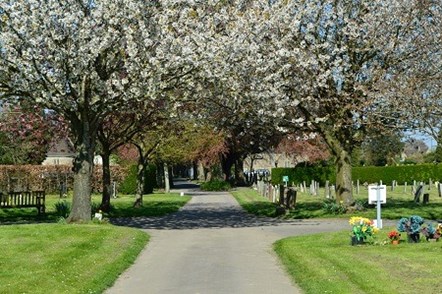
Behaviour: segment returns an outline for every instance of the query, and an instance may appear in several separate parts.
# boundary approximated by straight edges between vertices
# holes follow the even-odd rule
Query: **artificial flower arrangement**
[[[349,223],[352,227],[352,245],[365,243],[363,242],[367,240],[367,238],[371,237],[376,233],[378,232],[378,228],[375,227],[373,221],[367,218],[359,217],[360,216],[350,217]]]
[[[408,237],[408,241],[412,243],[416,243],[420,241],[420,237],[421,227],[423,223],[424,225],[424,220],[421,216],[413,215],[408,218],[401,218],[398,222],[397,226],[397,230],[400,232],[406,232]]]
[[[441,236],[442,232],[442,224],[438,224],[437,226],[433,226],[433,224],[429,223],[424,226],[421,231],[424,236],[425,236],[427,241],[428,241],[431,239],[438,241]]]
[[[401,235],[398,231],[394,230],[388,233],[388,237],[392,242],[395,241],[399,241],[401,237]]]

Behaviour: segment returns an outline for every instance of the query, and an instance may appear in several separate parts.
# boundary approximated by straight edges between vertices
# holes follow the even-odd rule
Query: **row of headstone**
[[[267,198],[274,203],[280,202],[281,188],[278,184],[274,186],[268,182],[261,180],[256,185],[258,191],[260,195]],[[419,202],[421,197],[424,193],[426,186],[424,182],[413,181],[412,189],[411,192],[414,198],[414,202]],[[318,196],[320,187],[319,183],[313,180],[310,185],[308,191],[306,186],[306,182],[304,181],[296,187],[299,191],[303,192],[307,192],[311,195]],[[330,185],[330,181],[326,181],[324,188],[325,188],[324,198],[334,198],[336,195],[336,188],[334,184]],[[442,198],[442,183],[436,182],[434,184],[438,190],[438,196]],[[397,181],[393,181],[391,186],[392,192],[399,186]],[[116,183],[114,182],[112,192],[112,196],[116,198]],[[358,179],[356,182],[356,193],[360,193],[360,184]],[[404,184],[404,192],[407,192],[408,183],[406,181]],[[378,183],[382,186],[382,180]],[[433,184],[431,180],[430,179],[430,183]],[[294,185],[292,182],[292,188]]]

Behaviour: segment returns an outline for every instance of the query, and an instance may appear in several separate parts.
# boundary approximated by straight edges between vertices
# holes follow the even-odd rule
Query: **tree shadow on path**
[[[199,197],[209,198],[214,196],[214,202],[207,203],[198,201],[188,203],[185,208],[175,213],[160,217],[141,217],[119,218],[111,219],[110,222],[115,225],[133,227],[145,229],[172,230],[198,229],[207,228],[234,228],[257,227],[287,225],[310,225],[317,226],[322,222],[310,220],[285,220],[277,218],[259,217],[249,214],[243,210],[238,205],[222,203],[217,204],[218,196],[226,193],[216,193],[212,192],[209,194],[201,192],[189,192],[185,194],[194,198]]]

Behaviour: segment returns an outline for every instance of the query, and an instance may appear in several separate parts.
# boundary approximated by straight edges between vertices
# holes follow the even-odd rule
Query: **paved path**
[[[142,252],[133,266],[120,276],[115,285],[105,292],[109,294],[118,293],[173,293],[194,294],[225,293],[234,294],[263,293],[292,294],[301,292],[285,273],[272,250],[272,243],[284,237],[318,232],[333,231],[349,228],[347,220],[313,220],[283,221],[272,219],[254,217],[244,212],[233,197],[229,193],[201,192],[191,186],[182,185],[186,194],[193,195],[192,200],[177,213],[161,218],[130,218],[114,220],[114,224],[136,227],[146,230],[151,236],[151,240]]]

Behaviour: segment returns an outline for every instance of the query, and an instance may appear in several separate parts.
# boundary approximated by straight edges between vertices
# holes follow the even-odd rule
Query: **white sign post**
[[[386,185],[369,185],[368,188],[369,204],[376,204],[377,206],[377,218],[375,221],[375,226],[380,229],[382,229],[381,208],[381,204],[385,204],[386,202]]]

